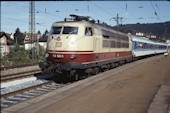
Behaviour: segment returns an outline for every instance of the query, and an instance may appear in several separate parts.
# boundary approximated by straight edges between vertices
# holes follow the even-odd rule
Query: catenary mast
[[[30,1],[29,4],[29,32],[31,36],[31,54],[32,60],[36,60],[37,56],[36,51],[36,49],[34,49],[35,45],[37,45],[37,39],[35,40],[36,39],[32,36],[35,34],[35,1]]]

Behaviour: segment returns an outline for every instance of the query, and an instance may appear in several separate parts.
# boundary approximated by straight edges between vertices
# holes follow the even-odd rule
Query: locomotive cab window
[[[58,27],[52,27],[52,34],[60,34],[62,27],[60,26]]]
[[[78,34],[78,27],[75,27],[65,26],[63,30],[63,34]]]
[[[92,36],[93,35],[92,28],[88,27],[86,27],[85,31],[85,35],[88,36]]]

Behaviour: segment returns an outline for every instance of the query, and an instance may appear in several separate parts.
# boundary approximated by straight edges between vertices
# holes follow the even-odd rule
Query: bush
[[[27,51],[22,47],[21,47],[17,44],[15,44],[13,48],[10,49],[10,53],[6,56],[2,57],[1,60],[2,66],[3,64],[6,68],[6,66],[19,65],[27,63],[31,62],[30,61],[29,55],[28,51]]]
[[[38,59],[41,60],[45,60],[45,56],[46,50],[41,46],[39,46],[39,54]]]
[[[33,47],[33,49],[31,50],[29,50],[30,60],[31,58],[33,62],[33,60],[44,60],[45,58],[45,53],[46,53],[44,48],[43,47],[39,45],[39,53],[36,52],[38,52],[37,48]],[[34,58],[36,58],[36,59],[32,59],[32,54],[33,54]],[[32,53],[33,51],[34,53]]]
[[[15,47],[10,50],[11,60],[15,63],[26,63],[30,62],[29,54],[28,51],[27,51],[23,48],[21,47],[17,44],[14,46]]]
[[[10,52],[7,56],[1,57],[0,56],[1,66],[5,66],[5,67],[9,66],[22,65],[22,64],[35,63],[39,61],[40,60],[45,60],[45,49],[41,46],[39,46],[39,54],[34,57],[36,57],[36,59],[32,58],[32,51],[34,51],[35,52],[34,55],[37,53],[35,51],[37,50],[34,46],[33,50],[26,51],[24,48],[25,47],[21,47],[17,44],[14,44],[13,48],[10,49]]]

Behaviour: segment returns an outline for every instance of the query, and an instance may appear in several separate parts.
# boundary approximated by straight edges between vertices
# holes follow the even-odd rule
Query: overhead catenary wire
[[[155,9],[152,3],[152,1],[150,1],[152,7],[154,11],[154,13],[157,17],[157,19],[161,21],[156,10]]]
[[[79,6],[81,5],[72,6],[72,9],[69,5],[70,5],[70,2],[66,2],[68,3],[68,5],[66,8],[70,8],[67,12],[67,13],[71,12],[75,12],[75,9],[78,9],[77,13],[84,11],[83,14],[86,11],[87,14],[93,14],[91,15],[100,19],[101,18],[102,18],[101,20],[109,23],[110,22],[109,19],[118,13],[117,11],[125,12],[126,10],[126,15],[122,15],[120,12],[119,15],[123,16],[124,20],[126,20],[126,24],[128,21],[127,22],[128,18],[130,22],[131,19],[141,20],[143,21],[149,19],[157,19],[160,21],[162,16],[163,19],[166,16],[167,19],[169,18],[168,16],[164,14],[165,16],[163,16],[163,13],[158,12],[163,9],[161,4],[157,3],[155,6],[155,2],[152,1],[152,4],[147,5],[150,6],[152,12],[152,7],[153,9],[155,14],[155,9],[156,11],[157,16],[154,14],[153,17],[143,17],[142,14],[139,18],[131,9],[132,7],[135,8],[135,7],[138,8],[138,6],[135,6],[128,3],[130,2],[125,1],[124,4],[120,4],[119,2],[114,1],[112,5],[109,7],[104,7],[104,5],[101,5],[100,2],[87,1],[88,3],[89,4],[85,4],[84,3],[85,7]],[[65,8],[63,9],[64,8],[57,9],[58,8],[58,7],[51,9],[49,8],[51,7],[44,6],[43,8],[41,7],[37,7],[35,11],[40,13],[36,15],[36,19],[38,22],[39,23],[46,23],[44,24],[35,24],[42,27],[40,28],[44,28],[47,26],[51,27],[50,26],[52,21],[55,19],[55,20],[61,17],[63,19],[65,15],[63,13]],[[14,2],[14,5],[18,7],[18,9],[22,9],[23,11],[24,9],[23,14],[26,8],[28,11],[28,5],[23,2]],[[143,9],[140,10],[142,10],[148,8],[144,5],[141,5]],[[21,22],[25,22],[20,19],[19,17],[16,23],[21,20]],[[96,11],[97,10],[101,13],[96,13]],[[78,2],[73,2],[74,4],[74,5]],[[13,8],[17,8],[15,7],[11,5],[12,7]],[[13,19],[11,18],[7,18],[11,20]],[[61,5],[57,3],[56,5]],[[15,13],[13,9],[13,14]],[[112,16],[109,18],[107,17]],[[166,4],[165,8],[167,6]],[[132,9],[135,10],[137,9]],[[56,10],[57,10],[57,14],[56,11]],[[106,15],[108,14],[109,16]],[[102,16],[105,15],[107,16]],[[149,2],[151,2],[150,0]],[[46,12],[45,10],[46,8]],[[24,20],[26,20],[25,18]],[[48,22],[49,20],[50,22]],[[50,23],[50,25],[48,24]],[[38,6],[38,3],[37,4]],[[117,9],[114,9],[115,8]]]
[[[114,16],[116,15],[114,15],[108,11],[99,6],[94,3],[90,1],[87,2],[89,2],[101,10],[110,15]]]
[[[40,14],[44,14],[48,15],[53,18],[56,19],[56,15],[58,17],[65,18],[65,17],[54,14],[53,14],[48,11],[47,12],[47,8],[44,9],[46,10],[40,9],[35,8],[35,12]],[[26,9],[30,9],[29,8],[28,6],[24,4],[16,3],[16,4],[21,6],[22,7]],[[48,27],[52,27],[49,25],[50,26],[46,25],[46,22],[45,25],[43,25],[39,23],[40,24],[35,24],[43,27],[44,27],[44,28],[48,26]],[[52,18],[47,18],[50,19]],[[36,2],[35,1],[35,3],[36,3]]]
[[[88,1],[90,3],[97,7],[99,9],[108,14],[112,16],[112,18],[110,20],[114,17],[115,19],[116,15],[115,17],[113,13],[111,13],[103,8],[92,2]],[[135,15],[133,14],[132,13],[128,11],[128,5],[126,2],[125,7],[120,6],[120,5],[115,2],[113,3],[117,5],[115,6],[118,7],[123,10],[126,11],[126,14],[129,13],[132,15]],[[122,23],[122,19],[131,19],[129,18],[121,17],[120,20]],[[143,18],[140,17],[136,18],[132,18],[135,19],[145,19],[142,17]],[[131,17],[132,17],[132,16],[131,15]]]

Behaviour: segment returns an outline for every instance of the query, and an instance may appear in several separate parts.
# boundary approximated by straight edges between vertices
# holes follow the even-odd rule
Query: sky
[[[69,14],[75,14],[85,16],[89,16],[95,19],[95,20],[99,20],[108,24],[108,25],[115,26],[116,22],[113,18],[117,16],[118,13],[120,18],[121,16],[122,18],[122,24],[126,24],[147,23],[157,23],[170,21],[170,2],[166,1],[35,1],[35,27],[37,33],[39,31],[43,34],[46,28],[49,32],[51,27],[52,23],[59,21],[63,21],[65,17],[66,18],[70,18]],[[14,33],[18,26],[21,32],[29,32],[29,1],[2,1],[1,4],[1,31],[3,31],[7,33]]]

